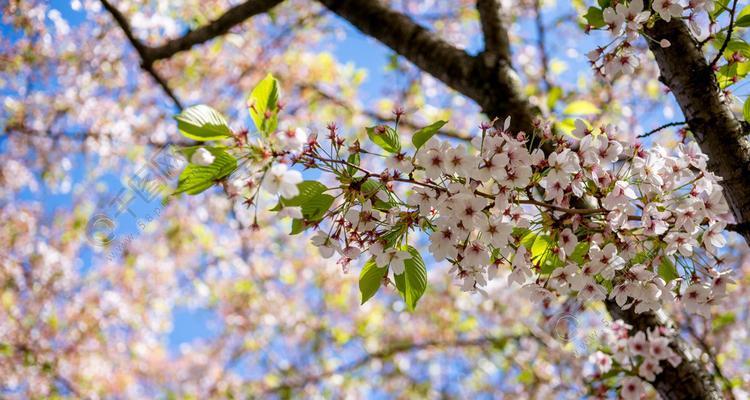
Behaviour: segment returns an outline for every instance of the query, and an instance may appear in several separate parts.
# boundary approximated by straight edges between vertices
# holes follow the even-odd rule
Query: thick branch
[[[104,8],[110,13],[139,55],[141,59],[141,68],[152,77],[173,102],[180,111],[184,108],[182,103],[169,86],[164,78],[154,69],[153,64],[149,59],[149,48],[136,38],[128,21],[124,15],[114,6],[106,0],[100,0]]]
[[[750,140],[747,135],[750,131],[746,123],[740,122],[734,115],[724,95],[717,82],[715,75],[706,60],[696,41],[689,32],[685,23],[675,19],[668,23],[660,21],[647,30],[647,34],[656,39],[655,43],[648,42],[661,71],[661,81],[669,87],[682,110],[689,127],[703,151],[709,156],[709,169],[723,179],[724,195],[738,224],[750,223]],[[672,45],[663,49],[657,42],[666,38]],[[742,231],[743,236],[750,241],[750,231]]]
[[[665,362],[660,363],[663,370],[652,384],[660,395],[662,399],[669,400],[706,399],[714,400],[722,398],[721,394],[706,366],[699,358],[695,356],[694,347],[677,332],[671,338],[671,347],[683,360],[676,368]],[[610,299],[606,304],[608,310],[613,319],[621,319],[632,325],[634,330],[643,331],[651,330],[661,326],[671,327],[671,322],[663,315],[658,315],[652,312],[637,314],[632,309],[624,310]]]
[[[477,0],[476,8],[479,14],[484,40],[485,52],[499,57],[510,64],[510,45],[507,31],[504,27],[502,22],[499,3],[495,0]]]
[[[328,9],[345,19],[365,34],[375,38],[425,71],[455,90],[476,101],[490,118],[512,116],[512,128],[532,133],[533,127],[533,114],[531,106],[521,92],[517,76],[507,61],[495,59],[497,57],[474,57],[448,43],[404,14],[393,10],[382,4],[380,0],[320,0]]]
[[[194,30],[189,31],[181,37],[176,39],[171,40],[157,47],[148,47],[144,62],[149,63],[159,60],[169,58],[179,52],[188,50],[194,46],[201,44],[226,33],[233,27],[256,15],[267,12],[284,0],[250,0],[229,9],[215,20]]]
[[[728,105],[712,69],[707,62],[697,42],[690,33],[685,23],[675,18],[671,22],[659,21],[652,27],[646,29],[646,34],[655,40],[649,40],[649,46],[657,61],[661,74],[660,80],[670,88],[682,110],[688,125],[702,149],[709,157],[709,168],[723,179],[724,194],[739,225],[750,222],[750,142],[747,137],[748,127],[736,119]],[[700,361],[687,358],[691,353],[688,343],[680,337],[675,337],[673,347],[686,360],[677,368],[666,368],[658,377],[655,386],[664,399],[720,399],[721,394],[713,378]],[[654,327],[661,323],[654,314],[638,315],[622,310],[615,304],[608,302],[607,306],[613,316],[618,316],[641,330]],[[669,40],[671,46],[664,48],[658,43],[663,39]],[[750,240],[750,233],[746,230],[742,235]]]

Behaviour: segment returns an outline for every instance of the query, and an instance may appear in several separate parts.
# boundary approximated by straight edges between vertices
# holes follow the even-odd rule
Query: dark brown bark
[[[655,57],[661,72],[660,80],[668,86],[680,106],[690,129],[702,149],[709,157],[709,170],[723,178],[724,195],[738,224],[746,226],[750,221],[750,140],[747,136],[750,130],[746,122],[739,121],[732,112],[718,84],[715,76],[697,42],[690,33],[685,23],[679,20],[674,20],[668,23],[661,20],[646,32],[657,41],[668,39],[672,46],[663,49],[658,43],[649,43],[650,48]],[[746,240],[750,240],[750,230],[740,230]]]
[[[486,52],[474,57],[441,39],[426,28],[414,22],[411,18],[384,5],[379,0],[320,0],[328,9],[345,19],[365,34],[378,40],[423,70],[457,91],[476,101],[489,117],[499,117],[512,116],[512,128],[532,132],[533,114],[531,105],[521,93],[517,75],[508,62]]]
[[[479,14],[484,40],[484,52],[495,55],[504,60],[510,63],[510,47],[508,34],[503,23],[500,11],[500,6],[497,0],[477,0],[476,8]]]
[[[153,62],[149,60],[148,56],[149,48],[136,38],[128,21],[122,13],[113,5],[106,0],[100,0],[101,4],[111,15],[136,50],[142,60],[141,65],[142,69],[151,76],[173,102],[177,109],[181,111],[184,107],[179,98],[169,86],[167,82],[158,72],[153,66]]]
[[[722,399],[722,395],[715,382],[714,378],[700,359],[695,357],[694,346],[686,340],[680,336],[679,332],[671,337],[671,348],[682,358],[682,362],[677,367],[673,367],[668,362],[664,361],[660,364],[663,370],[652,384],[663,400]],[[658,326],[671,327],[671,322],[666,318],[651,312],[647,313],[637,314],[630,309],[625,311],[613,301],[606,301],[607,308],[613,319],[621,319],[632,325],[634,330],[646,331]]]

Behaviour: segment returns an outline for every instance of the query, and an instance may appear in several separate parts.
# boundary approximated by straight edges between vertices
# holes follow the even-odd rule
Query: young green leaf
[[[659,276],[663,278],[667,282],[669,282],[680,277],[674,264],[670,259],[666,257],[662,257],[660,263],[658,267],[658,272]]]
[[[277,106],[280,92],[277,80],[269,73],[252,91],[248,102],[250,115],[258,131],[265,137],[266,137],[275,130],[278,124]]]
[[[300,219],[293,219],[291,228],[290,235],[295,235],[303,232],[308,226],[306,226],[304,221]]]
[[[185,193],[192,195],[199,194],[212,186],[215,182],[228,176],[237,168],[237,162],[235,158],[221,148],[204,147],[216,157],[211,165],[203,166],[192,164],[187,165],[179,177],[178,186],[174,194]]]
[[[376,265],[374,258],[372,258],[366,262],[361,271],[359,279],[359,286],[362,297],[361,304],[363,304],[372,297],[373,297],[378,290],[388,269],[389,268],[381,268]]]
[[[577,244],[572,254],[568,255],[568,258],[580,265],[584,263],[584,257],[588,254],[590,243],[588,242],[582,242]]]
[[[191,139],[202,141],[223,139],[232,136],[232,132],[226,120],[223,115],[214,109],[206,105],[195,105],[184,110],[179,114],[174,117],[177,121],[178,130],[185,136]]]
[[[570,103],[563,111],[564,114],[569,115],[591,115],[599,113],[600,109],[595,105],[588,101],[582,100],[578,100]]]
[[[440,120],[418,130],[414,133],[412,138],[412,142],[416,149],[418,149],[422,146],[445,125],[447,121]]]
[[[347,161],[349,165],[347,166],[346,171],[347,169],[347,174],[351,176],[355,175],[359,170],[353,166],[359,166],[360,164],[360,155],[357,151],[357,153],[353,153],[348,156]]]
[[[588,24],[594,28],[600,28],[606,25],[603,17],[603,13],[602,9],[593,6],[588,9],[586,14],[584,16]]]
[[[300,194],[291,199],[282,198],[280,201],[271,211],[279,211],[283,207],[300,207],[303,217],[308,221],[318,221],[328,211],[334,200],[333,196],[323,193],[329,188],[317,181],[303,181],[297,185]]]
[[[395,275],[394,278],[397,289],[401,294],[410,312],[414,310],[418,301],[426,290],[427,284],[426,268],[423,259],[417,250],[410,246],[405,248],[413,257],[404,261],[404,273],[400,275]]]
[[[389,153],[398,153],[401,149],[400,140],[396,132],[393,128],[383,125],[366,128],[368,136],[374,143]]]
[[[750,122],[750,97],[748,97],[745,101],[743,108],[743,115],[746,122]]]

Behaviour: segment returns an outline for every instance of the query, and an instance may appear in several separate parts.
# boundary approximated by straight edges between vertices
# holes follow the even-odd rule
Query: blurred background
[[[363,398],[549,398],[614,397],[613,393],[599,393],[589,384],[593,369],[589,360],[609,319],[601,304],[588,304],[585,310],[571,303],[534,305],[498,278],[485,295],[460,293],[443,263],[428,263],[429,288],[416,311],[409,314],[397,293],[389,287],[361,307],[358,286],[359,262],[347,273],[333,261],[320,258],[306,236],[288,236],[290,222],[259,212],[260,229],[251,228],[253,216],[239,199],[229,198],[217,187],[195,197],[170,197],[167,186],[144,195],[132,184],[147,174],[162,174],[165,186],[176,183],[156,162],[182,141],[173,119],[179,105],[208,104],[227,115],[234,130],[252,127],[245,102],[251,88],[270,71],[280,80],[285,107],[280,126],[322,131],[333,121],[347,137],[365,137],[364,126],[393,119],[392,109],[403,106],[405,131],[444,118],[454,136],[473,137],[487,119],[474,104],[314,2],[289,0],[236,26],[225,35],[153,64],[162,86],[142,67],[138,52],[99,0],[4,1],[0,32],[0,352],[0,395],[9,398]],[[612,40],[607,32],[584,32],[581,16],[589,5],[585,1],[502,1],[503,16],[508,23],[514,62],[526,96],[560,129],[571,131],[574,117],[618,125],[621,140],[673,147],[682,139],[678,126],[640,140],[635,137],[663,124],[682,120],[681,112],[659,82],[657,66],[644,50],[636,72],[607,83],[590,68],[586,53]],[[680,309],[670,310],[688,335],[714,351],[715,362],[740,399],[750,389],[745,244],[733,242],[738,285],[733,290],[733,302],[707,320],[686,318]],[[128,20],[136,38],[155,46],[213,20],[238,2],[219,0],[127,0],[111,2]],[[389,4],[473,55],[484,48],[474,1],[397,0]],[[746,80],[728,87],[739,109],[750,91]],[[107,245],[91,237],[92,223],[109,231]]]

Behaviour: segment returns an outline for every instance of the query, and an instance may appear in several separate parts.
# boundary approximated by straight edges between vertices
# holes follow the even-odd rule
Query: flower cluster
[[[653,11],[644,7],[644,0],[633,0],[626,2],[616,2],[612,6],[601,9],[592,6],[586,16],[589,29],[606,29],[615,37],[611,42],[588,53],[588,57],[595,70],[602,75],[611,79],[621,73],[627,75],[633,74],[635,69],[639,64],[638,56],[633,52],[633,42],[641,35],[652,41],[657,40],[645,34],[643,27],[657,17],[667,22],[675,18],[684,18],[688,21],[690,28],[697,37],[701,35],[702,29],[698,21],[698,15],[702,13],[710,13],[714,7],[713,1],[704,0],[690,1],[684,8],[679,0],[655,0],[650,4]],[[665,38],[658,42],[661,47],[668,47],[672,44]]]
[[[652,382],[663,369],[661,363],[666,362],[676,368],[683,360],[670,346],[670,337],[675,333],[663,327],[645,332],[639,331],[631,335],[632,326],[625,324],[622,320],[618,320],[609,326],[605,333],[603,350],[598,351],[589,356],[589,362],[595,367],[593,377],[598,380],[606,376],[624,375],[625,377],[618,381],[622,398],[629,400],[635,400],[640,399],[645,390],[642,379]]]
[[[282,217],[292,217],[292,235],[313,229],[312,241],[324,257],[336,257],[345,271],[355,259],[368,259],[361,276],[364,288],[394,282],[413,307],[425,288],[426,265],[416,247],[422,232],[429,238],[428,250],[436,261],[447,260],[463,291],[480,292],[505,268],[508,281],[518,285],[535,301],[548,301],[557,296],[573,296],[583,301],[612,300],[622,307],[637,312],[654,311],[680,298],[687,311],[707,315],[710,307],[726,296],[726,284],[733,282],[721,266],[728,210],[717,177],[707,170],[707,157],[694,142],[680,145],[672,152],[658,146],[651,149],[620,144],[611,125],[593,129],[586,121],[576,120],[575,142],[553,132],[548,124],[537,122],[531,135],[510,132],[509,122],[484,125],[468,146],[439,140],[435,135],[446,122],[440,121],[413,133],[413,151],[402,148],[398,128],[382,125],[366,129],[371,146],[343,140],[334,124],[328,126],[325,138],[300,129],[269,132],[256,142],[237,140],[230,152],[250,161],[250,170],[235,172],[227,191],[233,196],[243,196],[247,205],[257,207],[260,188],[279,198],[274,210]],[[235,159],[224,150],[213,148],[206,152],[194,151],[193,163],[215,158],[212,165],[189,168],[182,175],[201,172],[200,167],[220,173]],[[292,164],[316,171],[320,178],[308,181]],[[374,294],[363,291],[363,300]],[[188,175],[180,183],[191,182]]]

